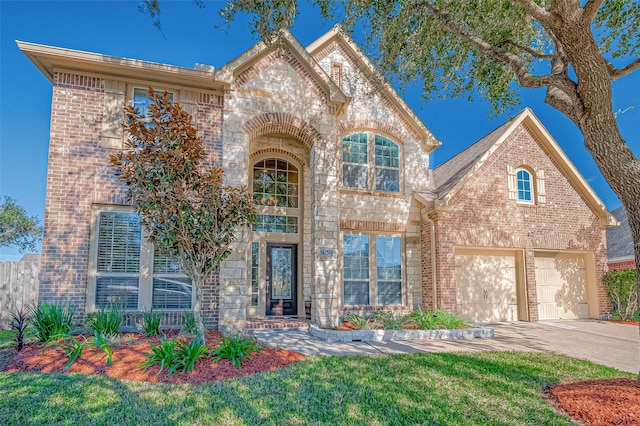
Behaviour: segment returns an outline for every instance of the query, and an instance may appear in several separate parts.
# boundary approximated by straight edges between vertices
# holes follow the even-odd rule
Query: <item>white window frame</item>
[[[357,134],[365,134],[367,138],[367,163],[351,163],[342,161],[342,166],[341,173],[344,173],[344,165],[347,164],[366,166],[367,170],[367,187],[363,188],[344,186],[344,176],[342,176],[341,183],[341,188],[349,190],[390,194],[403,194],[403,144],[394,138],[378,132],[370,130],[362,130],[360,131],[352,131],[341,136],[341,150],[344,149],[344,138]],[[376,135],[391,142],[398,147],[398,168],[376,165],[375,142]],[[389,191],[376,188],[376,170],[398,170],[398,191]]]
[[[516,182],[517,199],[518,203],[525,204],[535,204],[535,178],[533,173],[529,170],[525,168],[521,167],[516,169],[515,170]],[[520,192],[519,183],[521,180],[517,177],[521,172],[527,173],[528,177],[530,199],[524,199],[520,198]]]
[[[113,212],[129,214],[136,214],[132,208],[125,206],[92,205],[91,220],[90,247],[89,253],[88,272],[87,300],[86,303],[88,312],[95,312],[98,308],[96,305],[97,287],[97,272],[99,225],[100,212]],[[153,305],[153,268],[154,246],[147,239],[147,234],[143,226],[141,229],[141,248],[139,265],[138,282],[138,305],[136,310],[125,310],[128,312],[137,312],[151,309]],[[165,277],[173,276],[183,278],[187,274],[176,274],[158,273],[156,277]],[[185,310],[184,308],[172,309],[156,309],[153,311],[162,312],[181,312]],[[191,310],[195,302],[195,291],[192,291],[191,306]]]
[[[344,236],[367,236],[369,240],[369,276],[368,280],[369,284],[369,305],[347,305],[344,301],[344,292],[345,279],[343,271],[341,292],[342,292],[343,307],[362,306],[406,306],[407,290],[405,248],[405,239],[403,235],[391,233],[376,233],[354,232],[343,232],[340,240],[343,266],[344,272]],[[380,305],[378,298],[378,282],[397,281],[395,280],[386,280],[378,278],[377,269],[377,237],[391,237],[400,239],[401,283],[400,304]],[[355,281],[363,281],[363,279],[359,279]]]

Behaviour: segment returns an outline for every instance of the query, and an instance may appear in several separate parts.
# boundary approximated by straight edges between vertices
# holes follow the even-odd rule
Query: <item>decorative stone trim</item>
[[[494,338],[494,329],[486,327],[477,327],[469,329],[437,330],[359,330],[347,331],[322,329],[311,323],[309,329],[309,333],[315,338],[329,342],[379,341],[396,341],[419,340],[460,340],[478,338]]]
[[[338,129],[339,136],[359,130],[375,130],[393,137],[398,142],[402,142],[403,138],[400,131],[390,124],[370,119],[365,120],[360,120],[344,121],[339,124]]]
[[[285,134],[300,140],[310,150],[315,143],[322,140],[322,135],[309,123],[289,113],[283,112],[277,113],[267,113],[256,116],[249,120],[241,126],[243,131],[248,134],[252,140],[266,134]]]
[[[340,228],[346,230],[355,230],[374,231],[397,232],[406,232],[406,223],[388,223],[368,221],[352,220],[340,220]]]
[[[252,160],[256,157],[260,155],[268,153],[272,153],[281,156],[288,157],[296,161],[302,166],[306,166],[305,162],[297,156],[293,155],[289,151],[279,148],[267,148],[265,149],[259,150],[250,154],[249,158]]]

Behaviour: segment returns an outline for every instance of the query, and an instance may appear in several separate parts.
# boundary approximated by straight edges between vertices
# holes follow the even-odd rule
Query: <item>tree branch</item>
[[[585,22],[590,24],[595,17],[599,9],[604,2],[604,0],[589,0],[583,8],[583,18]]]
[[[557,19],[547,10],[542,6],[538,5],[534,0],[516,0],[521,6],[525,8],[528,13],[534,18],[540,22],[545,27],[551,24],[557,23]]]
[[[619,78],[624,76],[632,72],[637,69],[640,69],[640,58],[636,58],[636,59],[627,65],[622,68],[617,68],[609,62],[607,62],[607,67],[611,80],[615,81]]]
[[[538,51],[530,47],[522,45],[511,39],[504,39],[504,42],[509,44],[525,52],[538,59],[552,59],[554,55],[550,54],[545,54]]]

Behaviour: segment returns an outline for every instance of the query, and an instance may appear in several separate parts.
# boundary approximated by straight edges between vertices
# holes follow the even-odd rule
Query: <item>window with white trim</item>
[[[147,118],[149,112],[148,108],[150,104],[149,93],[149,89],[137,88],[133,88],[132,103],[133,107],[137,108],[139,113]],[[154,90],[154,95],[162,97],[165,91],[159,90]],[[174,95],[172,92],[168,92],[169,101],[172,103],[174,102]]]
[[[517,198],[519,202],[533,203],[533,199],[532,178],[531,173],[524,169],[516,169],[516,177],[517,189],[518,193]]]
[[[298,234],[299,230],[298,220],[301,214],[300,209],[300,194],[301,174],[299,168],[284,159],[276,158],[267,158],[258,161],[253,165],[252,180],[253,199],[257,209],[256,221],[252,225],[252,230],[256,232]]]
[[[155,250],[152,244],[147,242],[137,214],[130,212],[107,209],[96,212],[94,235],[95,239],[92,260],[91,274],[94,278],[89,282],[93,287],[95,307],[102,307],[113,303],[122,305],[127,311],[154,310],[187,310],[192,308],[193,300],[193,288],[191,279],[184,273],[178,260],[172,259]]]
[[[347,135],[342,140],[343,161],[343,187],[357,189],[375,189],[376,191],[399,192],[400,184],[400,148],[398,144],[383,136],[369,132],[364,132]],[[370,151],[374,155],[367,155]]]
[[[400,236],[384,236],[345,234],[343,238],[343,305],[347,306],[364,305],[402,305],[403,295],[402,260],[402,241]]]

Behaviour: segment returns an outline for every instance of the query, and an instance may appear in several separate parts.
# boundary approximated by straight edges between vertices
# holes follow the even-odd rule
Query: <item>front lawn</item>
[[[107,377],[75,374],[0,373],[0,424],[196,424],[288,425],[295,424],[435,424],[572,425],[570,418],[555,412],[539,395],[543,386],[560,381],[633,376],[604,366],[555,354],[535,353],[484,352],[395,355],[368,357],[311,357],[291,367],[226,381],[212,382],[201,385],[174,385],[119,381]]]

